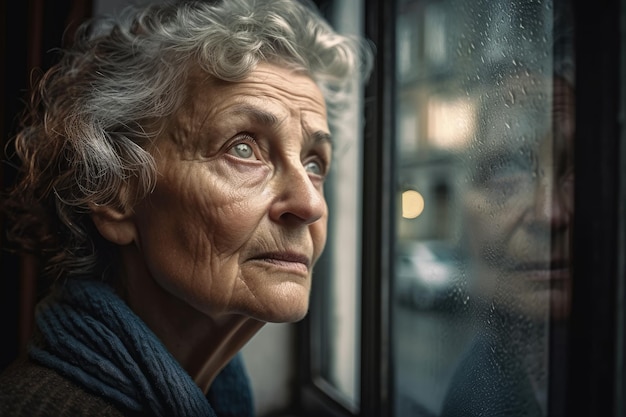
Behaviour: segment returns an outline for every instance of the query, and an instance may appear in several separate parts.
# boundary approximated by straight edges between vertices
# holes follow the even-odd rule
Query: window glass
[[[329,121],[334,143],[333,167],[324,187],[329,208],[328,238],[325,252],[317,267],[313,285],[315,316],[312,341],[313,347],[313,363],[318,385],[349,409],[357,409],[359,401],[360,327],[360,274],[361,190],[362,118],[362,81],[353,79],[353,97],[337,119]],[[362,3],[352,0],[337,0],[328,3],[322,10],[338,33],[362,36]]]
[[[395,387],[394,409],[397,416],[542,416],[562,406],[558,381],[566,382],[558,364],[566,355],[565,320],[569,312],[571,279],[570,256],[573,198],[574,75],[571,22],[567,5],[557,0],[517,0],[497,1],[475,0],[406,0],[397,2],[396,63],[396,134],[398,193],[394,272],[394,301],[393,340]]]

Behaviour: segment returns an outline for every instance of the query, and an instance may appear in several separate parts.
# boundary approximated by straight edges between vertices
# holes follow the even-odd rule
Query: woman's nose
[[[321,185],[316,184],[305,169],[300,162],[298,162],[285,168],[276,178],[276,195],[275,200],[270,209],[270,217],[277,222],[295,222],[305,224],[310,224],[315,222],[324,216],[327,212],[327,208]]]
[[[536,188],[534,204],[532,208],[532,217],[534,222],[540,223],[555,229],[568,225],[571,218],[570,212],[571,202],[567,200],[572,197],[567,191],[558,186],[558,183],[552,175],[546,175],[538,181]]]

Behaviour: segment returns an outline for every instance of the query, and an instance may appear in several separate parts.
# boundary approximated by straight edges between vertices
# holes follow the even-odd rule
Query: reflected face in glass
[[[269,64],[260,64],[244,80],[232,83],[198,78],[190,88],[190,97],[151,150],[158,167],[158,181],[155,191],[135,209],[137,244],[151,277],[170,294],[208,315],[243,314],[262,321],[285,322],[301,319],[307,311],[312,270],[323,249],[326,239],[327,207],[323,192],[323,186],[331,158],[331,146],[324,98],[315,83],[307,76]]]
[[[468,243],[473,270],[473,286],[484,300],[493,300],[498,306],[544,320],[549,312],[554,319],[565,317],[569,313],[571,280],[570,259],[574,175],[573,166],[574,99],[572,87],[560,79],[556,79],[554,85],[537,83],[531,86],[518,84],[509,86],[486,110],[484,134],[473,155],[475,167],[471,174],[472,180],[464,201],[467,219]]]

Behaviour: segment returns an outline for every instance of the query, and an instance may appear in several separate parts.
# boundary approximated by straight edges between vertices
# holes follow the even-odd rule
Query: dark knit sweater
[[[132,415],[127,411],[119,409],[99,396],[92,394],[51,369],[40,365],[26,358],[22,358],[15,362],[4,372],[0,376],[0,416],[24,417],[107,416],[125,416]]]
[[[217,375],[206,395],[197,385],[153,333],[106,284],[93,281],[68,281],[38,305],[35,330],[28,352],[28,358],[21,358],[0,375],[0,416],[122,416],[143,415],[169,417],[253,417],[251,392],[241,355],[236,355]]]
[[[119,408],[101,396],[93,393],[76,384],[56,371],[37,363],[26,357],[21,357],[10,365],[6,370],[0,373],[0,417],[63,417],[96,416],[109,417],[124,416],[129,417],[146,415]],[[245,398],[245,392],[235,395],[231,392],[224,391],[224,386],[228,386],[229,379],[238,383],[239,376],[231,371],[230,375],[222,373],[220,377],[224,382],[210,390],[209,397],[219,406],[216,410],[220,416],[247,416],[251,412],[247,403],[249,399]]]

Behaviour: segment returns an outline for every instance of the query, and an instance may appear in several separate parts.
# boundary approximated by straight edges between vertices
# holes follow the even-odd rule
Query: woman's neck
[[[226,314],[215,317],[205,314],[163,288],[151,277],[144,265],[131,265],[125,271],[132,271],[131,275],[126,272],[117,288],[120,295],[134,312],[140,317],[155,334],[179,363],[189,374],[199,387],[206,393],[217,375],[239,351],[261,328],[265,323],[246,316],[235,314]]]

